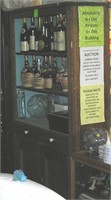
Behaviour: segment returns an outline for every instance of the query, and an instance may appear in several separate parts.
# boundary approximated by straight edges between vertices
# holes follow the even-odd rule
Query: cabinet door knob
[[[29,133],[28,130],[25,130],[24,133],[26,135]]]
[[[55,139],[51,138],[50,137],[49,142],[54,142],[54,140]]]

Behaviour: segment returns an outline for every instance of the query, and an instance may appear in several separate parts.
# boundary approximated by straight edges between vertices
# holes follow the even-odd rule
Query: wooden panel
[[[102,159],[99,159],[96,155],[95,157],[86,152],[81,151],[81,152],[76,153],[74,158],[76,159],[74,160],[80,163],[82,163],[88,166],[90,166],[94,168],[102,171],[108,173],[110,173],[110,165],[104,164]]]
[[[68,36],[67,42],[68,50],[67,48],[68,54],[68,62],[69,72],[68,70],[69,76],[69,120],[69,128],[70,137],[69,139],[71,147],[70,145],[70,150],[71,155],[75,150],[79,150],[80,146],[80,134],[79,136],[80,130],[80,97],[79,99],[80,93],[79,72],[80,68],[79,59],[79,46],[78,41],[79,43],[78,34],[78,24],[77,11],[77,7],[72,7],[67,11],[68,15],[67,22],[68,23],[67,30],[67,38]]]

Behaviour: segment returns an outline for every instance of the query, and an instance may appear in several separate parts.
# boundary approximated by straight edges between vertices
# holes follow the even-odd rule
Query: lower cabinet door
[[[41,164],[41,171],[42,169],[41,176],[42,176],[41,179],[43,184],[49,188],[53,190],[59,194],[66,198],[68,198],[68,169],[67,156],[57,149],[54,149],[44,145],[42,145],[40,146]]]
[[[27,140],[22,142],[21,151],[21,167],[26,175],[28,179],[35,181],[40,183],[41,182],[41,178],[40,173],[41,173],[40,164],[40,157],[38,149],[38,147],[37,143],[28,141]]]
[[[15,147],[15,169],[19,169],[23,170],[28,179],[38,182],[42,181],[40,179],[40,172],[39,168],[40,170],[39,164],[40,166],[40,158],[39,153],[37,147],[38,147],[36,143],[34,141],[24,140],[24,139],[19,137],[18,135],[17,138],[17,145]]]
[[[62,196],[67,199],[68,197],[68,169],[69,171],[68,162],[68,157],[66,151],[56,142],[48,142],[48,137],[44,139],[43,137],[40,141],[39,138],[35,139],[30,137],[30,135],[23,136],[25,135],[19,136],[17,134],[15,149],[15,157],[16,169],[22,169],[27,177],[29,179],[37,182],[44,185],[49,188],[53,190]]]
[[[1,144],[1,158],[0,163],[1,161],[0,165],[0,169],[2,173],[13,173],[14,169],[14,165],[13,160],[14,160],[13,151],[12,145],[8,146],[3,144]]]

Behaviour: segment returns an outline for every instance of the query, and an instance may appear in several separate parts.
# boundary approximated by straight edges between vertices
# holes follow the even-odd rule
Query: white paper
[[[99,46],[101,47],[81,47],[80,50],[80,85],[83,86],[91,85],[104,84],[104,55],[103,46]]]

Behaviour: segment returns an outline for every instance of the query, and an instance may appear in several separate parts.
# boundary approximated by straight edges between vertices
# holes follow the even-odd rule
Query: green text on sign
[[[79,45],[80,47],[97,46],[103,46],[104,44],[104,13],[103,6],[80,6],[78,7],[79,17]]]

